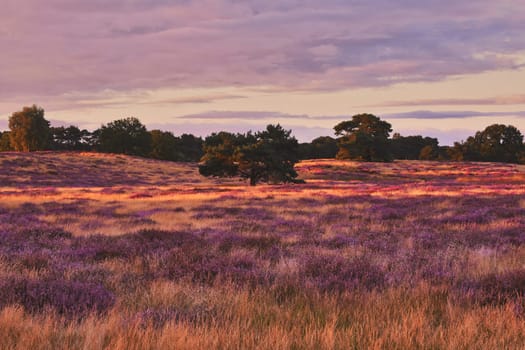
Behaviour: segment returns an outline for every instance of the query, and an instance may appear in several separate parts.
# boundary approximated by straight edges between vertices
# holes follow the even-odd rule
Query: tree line
[[[402,136],[396,132],[391,138],[392,125],[371,114],[359,114],[334,126],[335,137],[325,136],[319,137],[308,143],[299,143],[291,134],[291,130],[285,130],[279,125],[268,125],[264,131],[242,133],[216,132],[203,139],[190,134],[175,136],[169,131],[149,130],[136,118],[131,117],[113,121],[92,132],[74,126],[53,128],[45,118],[43,109],[34,105],[12,114],[9,118],[9,131],[0,132],[0,151],[21,151],[26,152],[44,150],[92,151],[132,155],[172,161],[200,162],[199,171],[203,176],[232,177],[236,176],[248,179],[252,185],[262,182],[270,183],[299,182],[293,166],[299,161],[305,159],[332,158],[372,162],[388,162],[396,159],[506,162],[525,164],[525,147],[522,133],[512,125],[494,124],[461,142],[457,142],[452,146],[440,146],[437,138],[418,136]]]
[[[341,122],[334,127],[337,138],[325,136],[314,139],[311,143],[303,143],[299,145],[300,159],[333,158],[362,161],[387,162],[395,160],[475,161],[488,162],[501,162],[525,164],[525,146],[523,142],[523,136],[517,128],[511,125],[495,124],[491,125],[469,137],[465,141],[455,142],[453,146],[440,146],[437,138],[425,137],[420,135],[406,136],[395,133],[390,137],[392,130],[391,124],[371,114],[359,114],[353,116],[351,120]]]
[[[175,137],[172,132],[157,130],[148,131],[144,125],[136,118],[132,117],[112,121],[91,132],[73,125],[66,127],[54,127],[44,118],[44,109],[34,105],[14,113],[9,118],[9,131],[0,132],[0,151],[20,151],[25,152],[49,150],[66,151],[89,151],[124,154],[172,161],[197,162],[203,155],[203,139],[190,134],[184,134]]]

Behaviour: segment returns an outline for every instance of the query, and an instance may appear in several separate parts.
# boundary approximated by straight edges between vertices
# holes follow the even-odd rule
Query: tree
[[[417,157],[421,160],[438,160],[439,158],[439,146],[427,145],[420,150],[419,157]]]
[[[150,132],[151,136],[151,152],[149,156],[156,159],[185,162],[196,162],[200,160],[203,155],[202,146],[203,140],[199,137],[189,134],[184,134],[179,137],[175,137],[171,132],[166,132],[159,130],[153,130]]]
[[[489,126],[482,131],[478,131],[475,135],[470,137],[464,142],[456,142],[450,152],[452,160],[480,161],[518,163],[523,161],[522,157],[525,152],[525,147],[523,143],[523,136],[519,130],[512,125],[494,124]]]
[[[94,132],[96,148],[101,152],[125,154],[129,155],[148,156],[151,150],[151,136],[144,125],[138,119],[133,117],[112,121]]]
[[[186,162],[197,162],[202,158],[203,154],[203,142],[202,138],[193,136],[192,134],[183,134],[179,137],[177,137],[178,160]]]
[[[339,150],[336,157],[339,159],[349,159],[363,161],[391,161],[392,157],[389,151],[388,144],[389,133],[393,130],[390,124],[371,114],[359,114],[353,116],[351,120],[341,122],[334,127],[335,133],[338,137],[338,144]]]
[[[50,128],[50,123],[44,117],[44,110],[34,104],[32,107],[24,107],[22,111],[15,112],[9,117],[10,139],[10,146],[16,151],[28,152],[33,151],[44,150],[48,148]]]
[[[250,180],[250,185],[255,185],[260,182],[273,183],[299,182],[294,166],[298,159],[297,149],[298,145],[297,140],[291,136],[291,130],[285,130],[279,125],[268,125],[266,130],[257,133],[235,134],[225,132],[215,133],[206,138],[203,146],[204,154],[202,158],[202,163],[199,168],[199,172],[204,176],[230,177],[239,176]]]
[[[479,146],[478,150],[481,160],[485,161],[517,163],[518,161],[518,155],[524,150],[523,140],[523,136],[519,130],[513,126],[508,126],[501,124],[494,124],[489,126],[481,132],[477,132],[473,141],[475,146]]]
[[[438,141],[436,138],[424,137],[419,135],[413,136],[402,136],[396,132],[390,141],[390,147],[393,158],[398,159],[415,160],[420,159],[420,155],[425,148],[424,157],[431,156],[432,152],[437,154],[438,145]],[[430,150],[434,150],[433,151],[429,153]]]
[[[11,151],[13,150],[10,143],[10,131],[0,132],[0,152],[5,151]]]
[[[170,132],[166,132],[159,130],[150,130],[151,138],[151,151],[149,156],[156,159],[173,161],[177,161],[177,140],[175,136]]]
[[[236,134],[225,132],[220,132],[218,133],[213,133],[205,139],[203,147],[204,154],[201,160],[202,163],[199,167],[200,174],[204,176],[227,177],[238,176],[238,162],[236,159],[236,150],[248,144],[246,135],[240,134]]]
[[[81,130],[75,126],[70,126],[66,128],[64,127],[50,127],[51,141],[51,147],[56,150],[85,150],[89,149],[89,139],[91,135],[86,129]]]
[[[301,159],[312,159],[331,158],[335,158],[338,150],[337,141],[333,138],[329,136],[322,136],[315,139],[310,143],[303,143],[299,144],[299,153]]]

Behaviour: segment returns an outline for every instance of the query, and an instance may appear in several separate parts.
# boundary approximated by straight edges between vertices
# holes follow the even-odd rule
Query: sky
[[[0,130],[7,129],[8,116],[25,106],[36,104],[44,108],[52,125],[74,125],[93,130],[110,121],[131,116],[137,117],[149,128],[204,136],[219,130],[239,132],[260,130],[270,123],[280,123],[303,142],[324,135],[333,136],[333,126],[357,113],[372,113],[391,123],[396,133],[437,137],[442,145],[460,141],[494,123],[514,125],[525,134],[525,2],[516,0],[279,0],[110,0],[0,0]]]

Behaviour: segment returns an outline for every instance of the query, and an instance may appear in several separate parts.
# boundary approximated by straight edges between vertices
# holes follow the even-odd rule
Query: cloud
[[[399,133],[404,136],[413,135],[421,135],[426,137],[430,137],[437,138],[439,142],[439,145],[443,146],[447,145],[450,146],[454,144],[454,142],[458,142],[466,140],[470,136],[474,135],[475,131],[467,129],[461,128],[457,128],[445,131],[433,128],[422,128],[418,129],[409,128],[400,129],[395,131]]]
[[[402,100],[396,101],[389,101],[379,104],[373,106],[375,107],[392,107],[415,106],[442,106],[465,105],[490,105],[488,106],[497,105],[514,105],[525,104],[525,94],[516,94],[518,95],[498,96],[483,98],[459,98],[437,99]]]
[[[257,120],[274,119],[272,120],[281,119],[310,119],[310,117],[306,115],[293,115],[277,112],[251,111],[208,111],[208,112],[186,115],[177,117],[177,119],[198,120],[221,120],[225,119],[246,120]]]
[[[176,119],[183,120],[205,121],[210,120],[216,120],[229,121],[233,120],[250,121],[265,121],[272,124],[279,123],[283,121],[287,121],[295,123],[302,120],[305,121],[322,121],[324,120],[329,121],[350,119],[349,116],[336,115],[330,116],[311,116],[304,114],[290,114],[278,112],[258,111],[211,111],[185,115],[176,117]]]
[[[337,115],[317,116],[288,114],[279,112],[263,111],[208,111],[194,114],[179,116],[175,119],[186,120],[242,120],[246,121],[253,120],[269,120],[273,122],[278,122],[282,120],[296,121],[297,120],[320,121],[339,121],[351,119],[352,115]],[[380,116],[384,120],[393,119],[459,119],[483,117],[525,117],[525,111],[495,112],[463,111],[439,111],[417,110],[398,113],[387,113]]]
[[[228,94],[217,94],[215,95],[192,96],[166,99],[154,100],[150,101],[142,102],[142,104],[178,104],[176,105],[185,104],[204,104],[211,103],[222,100],[242,99],[246,98],[245,96]]]
[[[249,123],[245,122],[227,123],[210,122],[205,124],[189,122],[183,124],[175,123],[148,123],[147,126],[149,130],[156,129],[171,131],[176,135],[179,135],[185,133],[190,133],[198,136],[205,137],[211,134],[212,132],[225,131],[236,133],[244,133],[250,131],[254,131],[265,130],[267,123],[259,122]],[[334,133],[332,128],[313,126],[312,127],[306,126],[295,125],[288,123],[282,123],[283,129],[292,130],[292,136],[296,137],[299,142],[309,142],[315,138],[326,135],[333,136]]]
[[[176,119],[199,120],[270,120],[277,122],[280,120],[343,120],[349,118],[348,116],[319,116],[297,115],[283,113],[279,112],[263,111],[209,111],[206,112],[180,116]]]
[[[525,117],[525,111],[503,112],[488,112],[466,111],[447,111],[441,112],[420,110],[422,111],[413,111],[407,112],[386,114],[381,117],[384,119],[450,119],[460,119],[482,117]]]
[[[285,0],[277,2],[258,0],[243,1],[221,0],[192,1],[142,0],[87,1],[81,0],[25,0],[23,6],[13,0],[5,0],[0,15],[0,50],[10,53],[0,60],[0,98],[9,99],[24,96],[59,96],[72,91],[92,92],[108,90],[127,91],[144,89],[240,86],[264,86],[275,89],[321,91],[373,86],[385,86],[400,82],[433,81],[457,75],[505,69],[515,69],[520,66],[525,42],[525,3],[509,0],[460,2],[449,0],[438,1],[342,0]]]

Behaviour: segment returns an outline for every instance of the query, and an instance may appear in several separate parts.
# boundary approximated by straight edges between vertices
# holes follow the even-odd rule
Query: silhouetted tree
[[[47,149],[49,140],[50,124],[44,117],[44,110],[34,104],[32,107],[24,107],[22,111],[14,112],[9,118],[9,127],[11,131],[9,134],[10,138],[10,144],[13,150],[27,152]]]
[[[274,183],[289,182],[300,182],[296,180],[297,174],[293,166],[298,161],[297,148],[297,140],[291,136],[291,130],[285,130],[279,125],[268,125],[266,130],[257,133],[235,134],[225,132],[215,133],[205,139],[203,148],[204,154],[199,170],[202,175],[207,176],[229,177],[238,176],[249,179],[252,186],[260,182]]]
[[[421,160],[438,160],[440,155],[439,148],[438,146],[430,145],[425,145],[420,151],[419,157],[417,157]]]
[[[171,132],[167,132],[159,130],[150,130],[151,138],[151,151],[149,156],[156,159],[173,161],[177,161],[177,140]]]
[[[519,130],[513,126],[500,124],[494,124],[489,126],[482,131],[478,131],[475,135],[470,137],[464,142],[456,142],[449,152],[452,160],[481,161],[519,163],[523,161],[523,156],[525,153],[525,147],[523,143],[523,136]]]
[[[315,139],[310,143],[303,143],[299,144],[298,152],[299,152],[300,159],[314,159],[331,158],[335,158],[338,150],[337,140],[329,136],[322,136]]]
[[[338,144],[339,150],[337,154],[337,159],[347,159],[365,161],[378,161],[383,162],[393,160],[388,146],[389,140],[389,134],[392,130],[390,124],[371,114],[359,114],[353,116],[351,120],[341,122],[334,127],[335,133],[338,137]]]
[[[0,152],[3,151],[11,151],[14,149],[11,147],[10,140],[10,132],[6,131],[4,132],[0,132]]]
[[[519,154],[524,151],[523,136],[519,130],[513,126],[508,126],[500,124],[495,124],[487,127],[485,130],[476,133],[475,137],[467,139],[467,144],[473,143],[473,147],[476,148],[479,153],[481,160],[485,161],[502,162],[517,163]]]
[[[203,154],[202,147],[203,140],[190,134],[184,134],[179,137],[175,137],[171,132],[166,132],[159,130],[154,130],[150,132],[152,141],[150,157],[163,160],[186,162],[195,162],[199,161]]]
[[[200,174],[204,176],[227,177],[238,176],[238,162],[236,158],[237,149],[241,148],[250,142],[246,139],[254,137],[249,132],[248,137],[243,134],[235,134],[227,132],[220,132],[218,133],[213,133],[205,139],[203,146],[204,155],[201,160],[202,163],[199,167]]]
[[[84,129],[82,130],[75,126],[63,127],[50,127],[51,141],[51,148],[58,150],[87,150],[91,147],[89,146],[91,133]]]
[[[193,136],[192,134],[183,134],[179,137],[176,137],[177,141],[178,159],[180,161],[191,162],[195,162],[200,160],[204,154],[203,149],[203,142],[202,138]]]
[[[137,118],[130,117],[124,119],[116,120],[105,125],[94,132],[96,149],[102,152],[126,154],[129,155],[148,156],[151,150],[151,135],[146,128]]]
[[[420,155],[423,149],[426,148],[424,157],[428,157],[435,153],[435,160],[438,156],[438,141],[436,138],[424,137],[419,135],[413,136],[402,136],[396,132],[390,141],[390,147],[392,155],[394,159],[400,159],[415,160],[420,159]],[[428,151],[432,150],[432,152]]]

